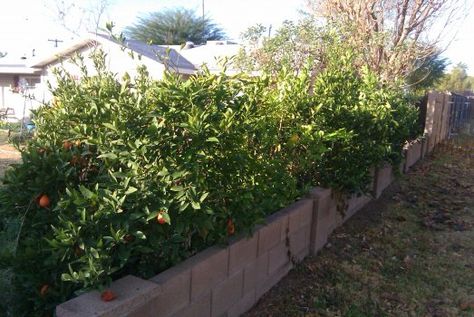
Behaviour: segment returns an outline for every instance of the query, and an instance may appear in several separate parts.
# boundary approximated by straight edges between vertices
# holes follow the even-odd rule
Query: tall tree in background
[[[414,71],[408,75],[405,81],[406,84],[411,90],[423,95],[427,90],[435,88],[437,84],[439,84],[443,78],[446,68],[449,64],[446,58],[441,57],[441,52],[439,51],[423,59],[416,61],[414,67]]]
[[[333,24],[338,25],[343,36],[360,55],[360,61],[388,81],[395,79],[404,79],[416,69],[420,61],[426,60],[439,50],[440,40],[445,34],[448,25],[464,14],[465,0],[389,0],[385,1],[377,0],[308,0],[309,14]]]
[[[178,9],[170,9],[160,12],[151,13],[144,17],[138,19],[138,22],[126,29],[125,34],[131,38],[155,44],[165,44],[169,45],[176,44],[183,44],[187,41],[191,41],[197,44],[201,44],[209,40],[222,40],[225,36],[224,31],[210,19],[206,17],[197,16],[193,10],[180,8]]]
[[[462,63],[458,63],[451,71],[451,72],[445,75],[440,82],[437,88],[440,90],[458,92],[463,92],[471,90],[471,92],[474,88],[474,77],[468,76],[467,71],[467,65]]]

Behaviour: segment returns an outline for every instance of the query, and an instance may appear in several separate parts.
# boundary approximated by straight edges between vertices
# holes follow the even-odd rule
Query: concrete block
[[[390,164],[386,164],[376,169],[376,173],[374,179],[374,188],[373,193],[374,191],[375,198],[379,198],[385,189],[391,184],[394,179],[393,170],[392,166]]]
[[[227,313],[227,317],[236,317],[240,316],[252,308],[256,303],[257,302],[256,297],[256,292],[257,291],[253,290],[252,291],[246,294],[241,298],[239,302],[238,302],[229,309]]]
[[[211,247],[199,253],[185,262],[186,265],[190,265],[192,267],[191,272],[191,302],[200,297],[217,284],[227,278],[228,272],[228,259],[229,255],[228,248],[224,249],[216,247]]]
[[[212,299],[211,303],[212,305],[211,312],[212,316],[220,316],[225,313],[228,309],[240,300],[242,296],[243,280],[243,271],[239,271],[215,287],[212,291]]]
[[[282,227],[287,224],[284,217],[280,217],[275,219],[269,223],[258,230],[258,256],[266,252],[284,240],[281,235],[282,233]]]
[[[406,158],[405,171],[409,171],[407,170],[412,167],[415,163],[419,161],[421,156],[421,142],[418,140],[408,145],[406,154]]]
[[[268,276],[268,278],[256,287],[256,297],[257,301],[284,277],[286,276],[291,268],[291,264],[287,262],[287,264]]]
[[[161,286],[163,296],[159,296],[151,303],[154,311],[160,313],[160,316],[170,316],[190,304],[191,282],[191,268],[186,265],[178,265],[169,269],[150,279],[150,281],[154,282]]]
[[[114,301],[106,302],[101,300],[99,291],[92,291],[84,294],[61,304],[56,307],[56,316],[61,317],[87,317],[92,316],[109,317],[128,316],[132,314],[137,310],[146,305],[147,302],[157,297],[161,294],[161,288],[158,284],[129,275],[113,282],[109,288],[117,297]]]
[[[301,227],[308,225],[312,222],[313,206],[313,199],[302,199],[286,208],[288,212],[289,216],[289,232],[290,234],[298,231]]]
[[[269,252],[269,260],[268,271],[269,275],[271,275],[285,265],[289,263],[288,251],[289,251],[287,246],[286,246],[284,242],[282,242],[271,250]]]
[[[204,317],[211,316],[211,292],[207,292],[200,297],[193,300],[190,305],[186,307],[182,310],[173,315],[173,317],[193,317],[202,316]],[[159,314],[154,316],[160,316]]]
[[[337,208],[336,203],[332,197],[331,190],[319,187],[315,187],[309,192],[309,196],[314,200],[313,209],[310,238],[310,253],[314,255],[326,244],[329,235],[336,226],[336,220]]]
[[[285,208],[271,215],[266,218],[266,223],[269,224],[275,222],[280,222],[281,226],[281,228],[280,241],[284,241],[286,237],[286,233],[288,228],[289,222],[289,217],[288,208]]]
[[[356,213],[372,200],[372,197],[369,196],[365,194],[361,194],[361,195],[354,194],[347,202],[347,209],[344,213],[343,223],[344,222],[345,222]]]
[[[428,153],[428,145],[429,139],[428,141],[428,136],[424,136],[422,140],[421,141],[421,157],[419,158],[423,159]]]
[[[268,277],[269,273],[269,253],[266,253],[259,256],[256,261],[256,282],[257,284],[263,282]]]
[[[258,230],[251,238],[244,237],[233,242],[231,244],[228,248],[229,250],[229,275],[241,270],[248,264],[253,262],[257,258],[257,254],[259,235]]]
[[[310,238],[310,231],[311,229],[309,225],[300,229],[299,231],[294,233],[289,236],[290,249],[291,255],[295,257],[295,260],[299,261],[307,255],[307,250],[309,250]]]

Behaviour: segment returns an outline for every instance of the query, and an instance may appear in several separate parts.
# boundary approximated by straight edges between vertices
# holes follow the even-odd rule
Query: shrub
[[[11,298],[1,304],[14,315],[41,315],[78,293],[105,285],[115,278],[128,274],[149,277],[211,245],[224,242],[235,232],[249,232],[269,214],[293,201],[310,186],[323,184],[347,191],[361,190],[367,182],[367,168],[388,158],[408,135],[396,125],[405,122],[409,108],[395,106],[399,93],[381,87],[375,78],[367,72],[359,76],[350,66],[350,58],[345,59],[342,67],[333,62],[316,80],[311,94],[312,79],[308,67],[297,74],[285,67],[275,76],[263,75],[259,77],[212,75],[206,71],[185,81],[168,73],[162,81],[152,81],[144,68],[134,80],[127,75],[119,81],[104,65],[103,52],[93,56],[98,75],[88,76],[81,60],[76,60],[85,73],[79,82],[65,71],[57,70],[58,83],[51,106],[42,107],[35,114],[36,134],[22,149],[22,161],[7,172],[0,193],[0,238],[8,242],[0,255],[0,267],[9,281]]]
[[[86,77],[78,83],[66,72],[58,71],[58,86],[54,91],[52,106],[42,108],[35,113],[36,135],[22,151],[22,162],[6,173],[3,187],[0,192],[2,228],[4,232],[18,232],[15,243],[1,255],[2,266],[13,269],[12,287],[24,306],[14,309],[39,312],[52,309],[56,304],[69,298],[76,291],[82,291],[108,283],[114,277],[130,273],[149,277],[212,244],[227,241],[229,223],[239,232],[248,232],[269,213],[293,201],[305,186],[294,175],[302,172],[305,159],[293,160],[295,154],[312,153],[315,161],[324,148],[319,145],[320,134],[313,135],[294,123],[302,123],[300,108],[308,107],[307,98],[299,102],[294,88],[303,89],[306,78],[295,79],[285,92],[269,78],[230,77],[205,73],[185,81],[169,74],[160,82],[151,81],[144,68],[135,80],[125,77],[120,83],[104,66],[101,55],[94,57],[98,75]],[[274,104],[288,101],[288,109]]]

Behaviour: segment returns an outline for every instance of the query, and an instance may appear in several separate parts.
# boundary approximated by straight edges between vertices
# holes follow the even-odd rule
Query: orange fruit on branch
[[[229,218],[227,221],[227,232],[229,236],[234,234],[235,232],[235,226],[232,220],[232,219]]]
[[[38,199],[38,205],[43,208],[49,208],[50,206],[50,201],[49,197],[45,194],[42,194]]]
[[[63,142],[63,149],[66,150],[70,150],[72,148],[73,144],[73,143],[67,140]]]

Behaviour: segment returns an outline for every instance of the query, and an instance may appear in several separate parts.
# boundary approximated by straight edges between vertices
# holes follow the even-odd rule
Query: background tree
[[[187,41],[191,41],[197,44],[201,44],[209,40],[220,40],[224,38],[225,34],[221,28],[214,23],[210,18],[206,17],[197,16],[194,11],[182,8],[170,9],[160,12],[151,13],[144,17],[139,18],[137,23],[126,28],[125,34],[131,38],[155,44],[166,44],[170,45],[177,44],[182,44]]]
[[[9,53],[5,52],[1,52],[0,50],[0,58],[6,57],[5,56]]]
[[[303,19],[295,23],[287,21],[276,31],[274,37],[268,37],[266,28],[261,25],[256,25],[249,28],[241,34],[245,49],[242,49],[234,61],[235,65],[240,69],[248,71],[262,70],[271,73],[278,73],[282,68],[287,67],[298,72],[303,68],[305,68],[310,60],[314,69],[319,68],[326,50],[324,49],[332,40],[330,35],[331,31],[327,28],[316,25],[314,19]]]
[[[81,33],[90,32],[96,33],[100,28],[107,11],[109,7],[113,4],[114,0],[95,0],[79,1],[81,2],[70,0],[43,0],[46,7],[50,12],[54,19],[69,32],[77,36],[81,36]]]
[[[419,66],[419,61],[427,60],[439,50],[440,40],[447,31],[447,27],[465,13],[462,9],[465,4],[464,0],[390,0],[386,1],[374,0],[308,0],[308,14],[318,18],[322,18],[329,23],[338,25],[342,35],[360,55],[360,63],[365,64],[387,81],[393,81],[393,79],[404,79]]]
[[[467,71],[467,65],[463,63],[458,63],[451,71],[451,72],[445,75],[442,79],[437,87],[440,90],[458,92],[463,92],[471,90],[474,88],[474,77],[468,76]]]
[[[414,91],[420,95],[424,95],[427,90],[435,88],[437,84],[439,84],[443,77],[446,69],[449,63],[446,58],[441,57],[441,52],[439,51],[421,60],[415,61],[415,70],[407,76],[406,81],[407,86],[413,91]]]

